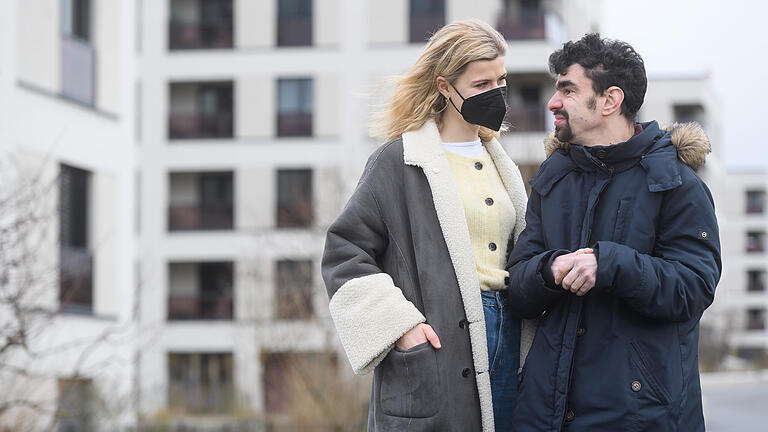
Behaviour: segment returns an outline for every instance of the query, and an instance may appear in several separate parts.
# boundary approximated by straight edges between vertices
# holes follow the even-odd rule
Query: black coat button
[[[458,324],[460,328],[464,329],[462,328],[468,327],[469,322],[465,319],[461,319]]]
[[[582,336],[584,334],[586,330],[583,328],[578,328],[577,332],[577,336]]]
[[[565,420],[569,422],[573,420],[575,417],[575,413],[571,410],[569,409],[566,414],[565,419]]]
[[[523,379],[523,375],[521,371],[517,376],[518,384],[522,383]]]
[[[638,381],[634,381],[631,383],[631,387],[632,391],[637,392],[638,392],[641,390],[642,386],[640,382]]]
[[[466,368],[462,370],[462,376],[465,378],[469,377],[470,373],[471,375],[471,370],[470,368]]]
[[[491,251],[495,251],[497,249],[497,245],[495,243],[491,242],[488,246]]]
[[[508,286],[509,284],[509,277],[505,277],[504,280],[504,285]]]
[[[597,151],[597,157],[601,159],[605,158],[606,154],[606,151],[601,149]]]
[[[488,206],[492,206],[494,204],[494,200],[493,199],[489,197],[490,198],[486,198],[485,202]]]
[[[483,168],[483,164],[480,162],[475,162],[474,166],[477,170],[481,170]]]

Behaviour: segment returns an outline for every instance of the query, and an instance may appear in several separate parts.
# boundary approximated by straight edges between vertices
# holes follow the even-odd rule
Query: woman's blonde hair
[[[397,138],[405,132],[418,129],[431,117],[440,125],[442,118],[442,113],[447,105],[447,101],[438,90],[436,78],[441,75],[453,84],[469,62],[480,60],[492,60],[506,53],[506,42],[503,36],[488,24],[477,19],[469,19],[448,24],[437,31],[429,40],[423,52],[409,71],[397,79],[395,92],[383,110],[375,114],[372,124],[372,133],[376,136],[382,136],[387,140]],[[479,132],[480,138],[485,142],[500,134],[481,125]]]

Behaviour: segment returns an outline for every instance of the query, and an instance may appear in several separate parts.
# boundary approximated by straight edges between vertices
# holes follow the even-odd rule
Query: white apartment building
[[[134,189],[133,102],[133,2],[126,0],[13,0],[4,2],[0,20],[0,184],[1,203],[0,292],[0,429],[18,431],[55,430],[117,430],[135,424],[133,397],[133,330],[134,278],[133,193]]]
[[[726,271],[720,285],[720,294],[717,298],[719,316],[718,329],[722,332],[720,336],[729,344],[732,354],[745,358],[763,367],[768,363],[768,332],[766,324],[766,311],[768,307],[768,296],[766,290],[766,270],[768,270],[768,260],[766,256],[766,233],[768,229],[768,219],[766,209],[766,191],[768,187],[768,174],[763,171],[729,171],[725,183],[726,192],[720,202],[721,210],[726,216],[727,223],[721,226],[721,236],[728,240],[723,242]]]
[[[502,141],[513,157],[533,170],[543,157],[542,139],[551,122],[545,106],[552,83],[547,74],[547,55],[567,39],[598,28],[599,4],[585,1],[417,0],[374,1],[338,0],[165,0],[140,2],[137,94],[140,116],[138,120],[139,212],[138,262],[141,290],[139,327],[143,337],[138,363],[139,409],[147,424],[206,425],[236,424],[252,427],[260,423],[277,424],[302,415],[291,410],[303,406],[309,392],[296,391],[286,384],[299,376],[306,386],[325,388],[327,377],[352,375],[327,313],[327,298],[319,270],[325,232],[354,188],[368,154],[381,143],[367,136],[372,104],[382,101],[381,78],[406,71],[423,48],[426,35],[447,22],[476,16],[500,27],[510,42],[506,61],[515,89],[510,92],[511,118],[519,128]],[[365,401],[350,401],[347,387],[333,394],[332,415],[318,416],[336,421],[344,416],[365,421]],[[345,380],[351,389],[363,382],[362,397],[368,399],[365,379]],[[313,370],[308,379],[296,371]]]

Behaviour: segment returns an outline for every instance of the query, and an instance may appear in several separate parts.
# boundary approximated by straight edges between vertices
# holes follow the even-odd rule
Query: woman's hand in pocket
[[[396,343],[397,348],[403,351],[429,341],[435,349],[440,349],[441,347],[440,341],[437,335],[429,324],[420,323],[404,334]]]

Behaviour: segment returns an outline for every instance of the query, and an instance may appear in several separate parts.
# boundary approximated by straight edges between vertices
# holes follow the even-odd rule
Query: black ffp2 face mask
[[[497,132],[501,127],[507,110],[506,99],[506,86],[495,88],[475,95],[465,99],[454,86],[456,93],[462,98],[463,102],[461,110],[458,109],[450,98],[449,99],[454,108],[461,114],[466,122],[486,127]]]

